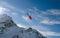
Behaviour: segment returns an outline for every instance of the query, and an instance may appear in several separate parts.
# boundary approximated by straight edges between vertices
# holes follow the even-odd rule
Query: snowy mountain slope
[[[11,17],[5,14],[1,14],[3,15],[0,15],[0,38],[46,38],[44,36],[34,29],[30,28],[27,29],[19,27],[13,22]]]

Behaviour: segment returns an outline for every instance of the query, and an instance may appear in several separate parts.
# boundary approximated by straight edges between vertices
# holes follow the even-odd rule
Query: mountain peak
[[[7,20],[12,20],[12,18],[6,14],[0,14],[0,23],[3,22],[5,22]]]
[[[3,15],[0,15],[0,38],[45,38],[43,35],[34,29],[31,28],[31,27],[27,29],[19,27],[14,23],[11,17],[5,14],[1,14]]]

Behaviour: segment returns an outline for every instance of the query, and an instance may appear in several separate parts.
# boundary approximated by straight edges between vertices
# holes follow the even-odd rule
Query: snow
[[[1,15],[0,16],[0,32],[1,32],[3,33],[0,33],[0,38],[45,38],[43,35],[36,30],[31,28],[25,29],[27,28],[18,27],[13,21],[11,17],[5,14]],[[6,23],[8,23],[8,25],[5,26]],[[9,25],[10,27],[7,26]],[[2,29],[2,27],[3,27],[3,28]],[[2,30],[3,30],[4,31],[2,31]]]
[[[0,14],[0,23],[3,22],[5,22],[7,20],[11,20],[12,18],[11,17],[6,15],[7,14]]]

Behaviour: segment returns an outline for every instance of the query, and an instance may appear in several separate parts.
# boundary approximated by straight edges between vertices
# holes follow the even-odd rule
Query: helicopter
[[[28,12],[27,15],[28,16],[31,21],[32,19],[32,17]]]

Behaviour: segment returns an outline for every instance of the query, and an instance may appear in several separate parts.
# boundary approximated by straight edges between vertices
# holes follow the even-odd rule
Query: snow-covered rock
[[[3,15],[0,15],[0,38],[47,38],[45,37],[40,33],[34,29],[30,28],[26,29],[21,27],[18,27],[13,21],[11,17],[5,14],[1,14]]]

